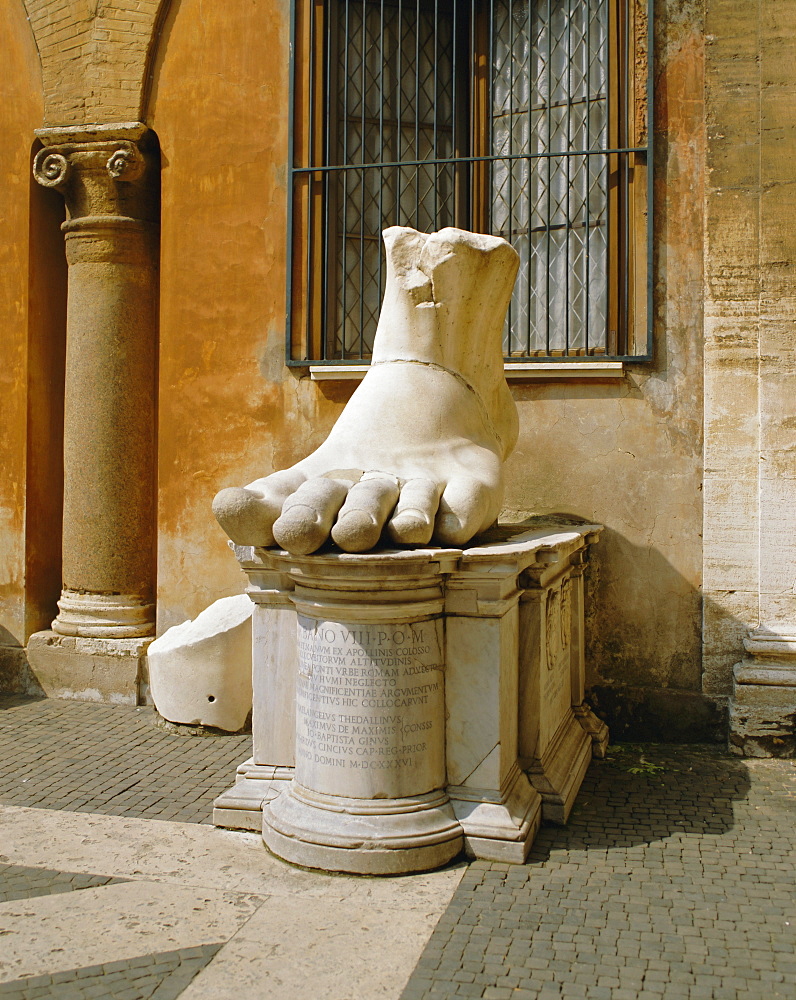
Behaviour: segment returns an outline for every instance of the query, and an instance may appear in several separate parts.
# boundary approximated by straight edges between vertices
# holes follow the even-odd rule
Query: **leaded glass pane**
[[[406,225],[428,232],[454,223],[454,165],[416,162],[446,160],[453,155],[453,121],[454,109],[453,48],[454,18],[452,6],[439,0],[403,0],[397,3],[378,0],[344,0],[337,5],[341,63],[336,112],[339,124],[338,153],[340,163],[370,165],[367,169],[337,171],[331,183],[337,218],[335,258],[339,280],[335,280],[337,307],[327,337],[327,358],[370,356],[384,284],[381,230],[394,224]]]
[[[491,216],[492,230],[512,242],[523,261],[507,319],[504,347],[508,356],[582,354],[604,351],[607,311],[606,253],[608,216],[607,155],[588,151],[607,147],[607,60],[608,0],[494,0],[491,150],[493,156]]]

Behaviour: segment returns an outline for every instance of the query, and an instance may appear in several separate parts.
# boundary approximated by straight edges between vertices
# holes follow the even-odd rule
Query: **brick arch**
[[[44,98],[44,126],[97,124],[141,120],[145,107],[149,66],[169,0],[23,0],[41,58]]]

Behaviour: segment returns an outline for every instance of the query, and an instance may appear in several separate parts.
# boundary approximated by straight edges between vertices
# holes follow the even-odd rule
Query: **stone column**
[[[749,632],[744,640],[745,657],[733,667],[733,696],[730,702],[729,719],[729,749],[734,754],[752,757],[780,757],[791,758],[796,756],[796,629],[774,628],[762,626]]]
[[[44,146],[34,160],[34,176],[41,185],[59,190],[66,201],[67,219],[63,225],[68,265],[67,342],[64,437],[63,588],[52,633],[40,633],[30,639],[29,658],[46,691],[64,696],[134,700],[138,662],[154,629],[155,525],[155,432],[157,360],[158,260],[158,202],[157,147],[151,132],[141,123],[37,131]]]

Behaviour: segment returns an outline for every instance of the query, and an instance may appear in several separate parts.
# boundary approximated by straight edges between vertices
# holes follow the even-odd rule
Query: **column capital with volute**
[[[153,249],[146,245],[156,233],[159,200],[153,194],[157,168],[157,145],[153,133],[142,122],[117,125],[38,129],[35,134],[44,145],[34,158],[33,172],[38,184],[57,190],[64,196],[68,216],[62,227],[67,238],[66,249],[69,262],[75,263],[82,260],[131,262],[142,254],[151,258]]]

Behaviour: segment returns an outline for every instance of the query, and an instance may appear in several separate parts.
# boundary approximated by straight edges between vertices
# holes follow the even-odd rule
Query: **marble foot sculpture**
[[[236,544],[269,547],[276,544],[296,555],[310,554],[331,538],[345,552],[365,552],[376,545],[385,529],[391,542],[401,545],[461,545],[494,523],[502,502],[502,465],[517,440],[517,411],[503,374],[502,339],[504,320],[518,268],[518,255],[505,240],[449,228],[427,236],[408,228],[393,227],[384,231],[387,265],[385,293],[370,368],[325,441],[316,451],[289,469],[259,479],[245,487],[224,489],[214,498],[213,510],[222,527]]]

